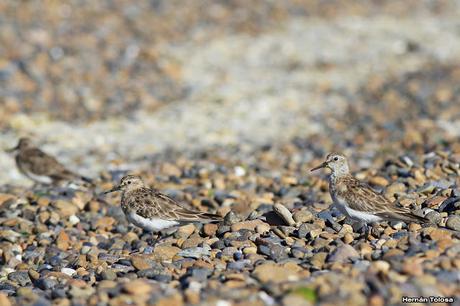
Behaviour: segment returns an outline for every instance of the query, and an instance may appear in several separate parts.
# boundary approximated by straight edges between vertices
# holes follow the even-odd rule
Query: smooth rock
[[[177,253],[178,256],[180,256],[188,258],[194,258],[198,259],[206,256],[210,256],[210,252],[211,250],[210,246],[206,245],[202,246],[204,247],[197,247],[185,249]]]
[[[214,223],[208,223],[203,226],[203,232],[207,237],[211,237],[215,235],[218,229],[218,225]]]
[[[359,258],[360,256],[358,252],[357,252],[355,248],[347,244],[343,244],[335,249],[335,251],[328,257],[328,261],[331,262],[347,262],[353,259]]]
[[[183,226],[182,226],[177,230],[176,235],[184,239],[187,239],[195,230],[195,226],[192,224],[188,224]]]
[[[293,218],[296,223],[304,223],[312,221],[314,217],[312,213],[308,210],[300,210],[293,213]]]
[[[113,281],[113,280],[117,279],[117,275],[113,269],[109,269],[102,271],[101,274],[102,279],[107,280]]]
[[[43,290],[48,290],[52,289],[58,285],[58,280],[54,278],[41,278],[35,282],[35,286]]]
[[[21,286],[25,286],[29,283],[31,282],[29,275],[27,271],[16,271],[8,274],[8,279],[11,281],[16,283]]]
[[[268,262],[257,266],[252,273],[253,276],[261,282],[264,283],[270,282],[275,283],[281,283],[289,281],[295,281],[299,279],[298,272],[303,269],[295,265],[290,264],[280,265]]]
[[[145,295],[149,294],[152,290],[152,287],[144,280],[136,280],[125,283],[123,286],[123,290],[129,294],[134,295]]]
[[[150,263],[148,258],[145,258],[141,256],[132,256],[131,259],[131,264],[138,270],[143,270],[148,269],[152,267],[151,263]]]
[[[428,212],[425,216],[425,218],[429,220],[431,223],[435,224],[439,224],[441,222],[442,218],[440,214],[436,211],[430,211],[432,212]]]
[[[6,294],[2,292],[0,292],[0,305],[5,306],[10,306],[12,305]]]
[[[163,245],[156,245],[153,254],[154,254],[155,260],[166,261],[170,261],[175,255],[181,251],[181,249],[177,247],[173,246]]]
[[[240,221],[240,218],[232,211],[230,211],[225,215],[223,224],[229,226],[230,226]]]
[[[270,231],[271,228],[269,224],[265,223],[261,223],[256,226],[256,232],[260,234],[264,234]]]
[[[310,260],[310,263],[315,267],[319,269],[321,269],[323,266],[326,260],[326,258],[328,255],[328,253],[324,252],[320,252],[315,254],[314,254]]]
[[[460,216],[456,215],[454,215],[449,217],[448,218],[446,223],[446,227],[448,228],[456,231],[460,231]]]
[[[56,246],[60,249],[64,251],[66,251],[70,246],[70,239],[67,233],[63,230],[61,230],[61,231],[57,237],[56,240]]]
[[[277,203],[275,205],[274,203],[273,209],[278,216],[281,217],[284,222],[289,226],[294,226],[296,223],[293,218],[292,214],[284,205]]]
[[[257,225],[263,224],[265,223],[261,220],[257,219],[253,220],[251,220],[239,222],[232,225],[231,226],[231,231],[236,232],[242,229],[244,229],[254,231]]]

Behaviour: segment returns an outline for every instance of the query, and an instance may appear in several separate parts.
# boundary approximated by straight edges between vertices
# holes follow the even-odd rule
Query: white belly
[[[169,228],[174,226],[179,225],[179,222],[154,218],[149,219],[141,216],[132,212],[126,216],[128,220],[135,225],[144,229],[145,230],[150,231],[157,232],[163,229]]]
[[[349,207],[345,201],[337,199],[335,199],[335,204],[336,206],[342,213],[351,218],[357,220],[367,223],[379,222],[379,221],[383,220],[382,218],[369,213],[356,210],[353,209]]]
[[[39,183],[49,185],[47,184],[52,184],[53,181],[52,180],[50,177],[46,176],[37,175],[30,172],[24,172],[25,175],[34,181]]]

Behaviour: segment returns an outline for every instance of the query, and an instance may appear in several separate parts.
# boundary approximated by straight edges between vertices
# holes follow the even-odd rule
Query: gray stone
[[[35,282],[35,286],[43,290],[47,290],[52,289],[58,284],[58,281],[56,279],[50,278],[40,278]]]
[[[313,224],[305,223],[301,225],[298,230],[298,238],[305,238],[312,230],[316,230],[320,228],[319,227],[317,224]]]
[[[117,278],[117,274],[111,269],[108,269],[103,271],[102,270],[101,275],[102,279],[107,280],[115,280]]]
[[[303,223],[310,222],[314,217],[312,213],[308,210],[301,210],[293,213],[293,218],[295,222],[299,223]]]
[[[21,286],[25,286],[29,283],[31,282],[30,278],[27,271],[16,271],[8,274],[8,279],[20,285]]]
[[[427,218],[431,223],[435,224],[439,224],[442,219],[441,215],[436,211],[429,211],[425,216],[426,220]]]
[[[197,258],[195,259],[201,258],[205,256],[209,256],[211,248],[207,245],[202,246],[204,247],[198,247],[188,248],[181,251],[177,254],[179,256],[191,258]]]
[[[236,223],[240,221],[241,221],[239,217],[232,211],[231,211],[227,213],[224,218],[224,225],[231,226],[231,225]]]
[[[442,212],[451,212],[457,210],[460,206],[460,196],[454,196],[456,197],[451,197],[445,200],[439,207],[439,211]]]
[[[453,230],[458,231],[460,231],[460,216],[454,215],[449,217],[448,218],[446,223],[446,227]]]
[[[347,262],[353,259],[359,258],[359,253],[351,246],[347,244],[343,244],[343,245],[337,247],[333,253],[329,256],[328,261],[331,262]]]

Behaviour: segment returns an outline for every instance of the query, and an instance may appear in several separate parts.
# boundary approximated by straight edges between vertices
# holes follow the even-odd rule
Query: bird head
[[[311,169],[311,171],[314,171],[323,168],[327,168],[331,170],[334,174],[342,175],[347,174],[349,173],[349,169],[347,159],[343,154],[337,153],[330,153],[326,158],[326,160],[321,164]]]
[[[105,194],[117,191],[125,191],[134,189],[142,187],[146,186],[145,185],[141,178],[139,176],[133,175],[126,175],[120,180],[120,184],[109,190],[103,193]]]
[[[18,144],[14,147],[6,150],[6,152],[13,152],[19,150],[21,150],[32,147],[33,145],[31,139],[27,137],[23,137],[19,139]]]

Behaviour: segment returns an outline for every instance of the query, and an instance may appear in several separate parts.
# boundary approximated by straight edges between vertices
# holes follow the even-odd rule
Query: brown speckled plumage
[[[334,193],[334,198],[344,199],[350,208],[356,210],[372,214],[386,220],[399,220],[407,222],[423,223],[428,221],[424,218],[413,214],[409,208],[398,206],[390,201],[383,195],[374,191],[371,187],[355,178],[351,175],[347,175],[335,179],[335,181],[330,183],[331,189],[331,193]]]
[[[21,173],[33,180],[37,182],[57,185],[63,182],[78,181],[84,181],[90,184],[91,180],[75,173],[69,170],[54,157],[44,152],[32,144],[31,140],[27,138],[21,138],[17,146],[9,151],[17,151],[15,159],[17,166]]]
[[[332,198],[337,207],[345,214],[352,218],[370,223],[382,220],[393,220],[409,222],[425,223],[429,221],[426,218],[415,215],[409,208],[397,206],[395,203],[390,202],[387,198],[373,190],[371,187],[355,178],[350,174],[347,161],[344,155],[337,153],[330,153],[327,157],[325,162],[319,166],[312,169],[312,171],[322,168],[328,168],[332,170],[329,180],[329,190]]]
[[[204,221],[221,220],[220,216],[214,214],[192,210],[185,207],[166,195],[152,189],[146,187],[142,187],[135,190],[125,192],[122,197],[121,204],[123,211],[127,213],[132,210],[143,217],[146,218],[160,217],[161,219],[178,221],[183,222],[200,222]]]
[[[218,215],[189,209],[185,207],[171,198],[145,185],[140,177],[132,175],[127,175],[121,179],[120,185],[107,192],[122,190],[121,205],[122,209],[129,221],[142,228],[152,230],[159,230],[155,227],[162,228],[171,227],[167,223],[163,227],[155,223],[165,223],[165,221],[176,222],[177,224],[170,224],[173,226],[184,223],[197,222],[206,223],[208,222],[219,221],[223,218]],[[143,220],[137,217],[141,217],[148,220]]]

